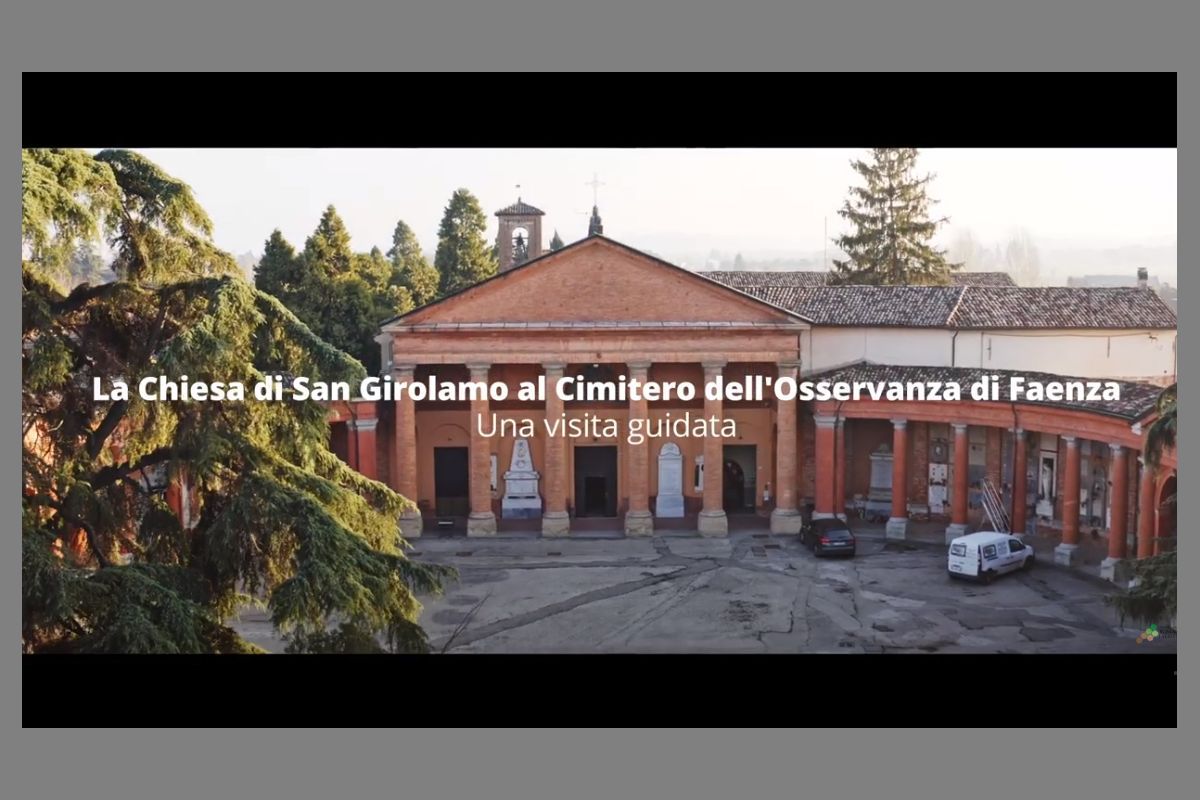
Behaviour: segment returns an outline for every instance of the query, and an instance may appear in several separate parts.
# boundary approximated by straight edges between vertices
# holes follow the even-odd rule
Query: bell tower
[[[496,212],[499,222],[497,245],[499,257],[499,272],[503,273],[524,262],[540,256],[543,251],[541,223],[544,212],[537,208],[525,203],[519,196],[517,202]]]

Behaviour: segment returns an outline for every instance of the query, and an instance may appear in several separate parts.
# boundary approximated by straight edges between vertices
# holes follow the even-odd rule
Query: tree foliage
[[[836,239],[835,243],[848,257],[844,260],[835,259],[830,281],[843,284],[893,285],[922,284],[935,285],[949,283],[951,274],[962,265],[947,261],[945,252],[932,246],[931,239],[945,219],[931,219],[929,215],[930,200],[925,191],[933,175],[917,176],[915,172],[916,150],[909,148],[875,148],[870,161],[856,160],[851,163],[866,185],[850,187],[850,194],[839,214],[853,225],[853,231]]]
[[[256,650],[229,627],[230,616],[248,596],[263,598],[278,629],[302,642],[340,623],[394,651],[424,648],[417,593],[437,590],[449,572],[407,559],[396,518],[411,502],[351,470],[328,449],[326,409],[314,402],[146,402],[133,390],[128,400],[97,400],[92,379],[123,378],[133,388],[144,376],[253,383],[271,373],[303,374],[321,380],[361,380],[363,366],[317,336],[279,301],[247,284],[233,259],[211,244],[211,224],[187,186],[134,152],[23,151],[23,446],[24,482],[22,543],[23,645],[28,652],[247,652]],[[105,235],[115,254],[115,280],[65,291],[55,280],[58,255]],[[157,468],[195,488],[187,530],[147,478]]]
[[[392,246],[387,255],[391,260],[393,270],[391,282],[408,290],[416,306],[422,306],[437,299],[439,291],[440,275],[437,269],[428,262],[421,250],[415,234],[403,220],[397,222],[393,235]]]
[[[498,267],[497,255],[485,238],[487,219],[477,199],[467,189],[459,189],[453,195],[445,210],[439,230],[439,241],[435,255],[435,266],[441,276],[440,288],[442,296],[462,290],[496,274]]]
[[[1147,429],[1145,449],[1145,456],[1150,465],[1157,467],[1166,451],[1175,449],[1177,434],[1177,384],[1173,384],[1161,392],[1156,402],[1155,419]]]
[[[1177,557],[1174,548],[1154,556],[1135,561],[1133,586],[1128,592],[1111,597],[1110,601],[1121,615],[1122,622],[1127,616],[1142,624],[1155,623],[1175,618],[1177,611]],[[1173,384],[1161,393],[1156,403],[1155,418],[1147,430],[1144,451],[1147,467],[1156,468],[1160,465],[1164,454],[1176,446],[1177,432],[1177,385]],[[1160,514],[1176,514],[1176,495],[1165,498],[1158,510]],[[1160,541],[1160,547],[1172,547],[1173,542]]]
[[[1177,555],[1174,550],[1147,558],[1136,560],[1133,565],[1134,578],[1132,588],[1123,593],[1110,596],[1107,601],[1118,610],[1122,624],[1129,618],[1140,624],[1153,624],[1175,619],[1177,612]]]
[[[564,243],[557,230],[555,230],[549,244],[550,251],[556,251],[564,247]]]
[[[321,338],[356,358],[370,374],[377,374],[382,366],[379,347],[374,339],[383,320],[412,309],[414,305],[411,291],[400,283],[392,264],[377,247],[367,254],[352,252],[348,233],[334,206],[328,206],[299,255],[277,229],[267,241],[256,272],[256,284],[259,289],[275,296]]]

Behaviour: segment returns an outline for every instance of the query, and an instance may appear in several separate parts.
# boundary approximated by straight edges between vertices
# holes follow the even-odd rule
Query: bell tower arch
[[[543,211],[523,202],[519,196],[517,202],[496,212],[499,222],[497,245],[499,260],[499,272],[503,273],[524,262],[540,256],[543,252],[542,223]]]

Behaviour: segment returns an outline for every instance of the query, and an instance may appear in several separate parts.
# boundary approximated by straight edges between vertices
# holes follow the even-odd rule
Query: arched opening
[[[1176,527],[1177,523],[1176,506],[1176,478],[1173,474],[1163,484],[1159,492],[1157,510],[1157,528],[1154,553],[1168,552],[1176,549]]]
[[[515,266],[529,259],[531,250],[530,239],[530,233],[527,227],[519,226],[513,229],[511,233],[512,263]]]

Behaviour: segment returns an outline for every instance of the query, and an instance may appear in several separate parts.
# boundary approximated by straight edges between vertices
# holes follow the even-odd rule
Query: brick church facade
[[[352,467],[387,484],[415,503],[399,522],[406,538],[444,527],[484,537],[506,530],[538,530],[546,537],[570,536],[573,531],[612,529],[635,537],[674,527],[718,537],[737,527],[768,527],[776,533],[798,533],[802,518],[865,515],[887,522],[887,535],[903,539],[911,518],[944,519],[949,537],[983,524],[990,498],[1014,531],[1024,532],[1034,517],[1062,531],[1056,559],[1071,564],[1082,532],[1098,528],[1108,539],[1107,573],[1115,576],[1126,559],[1153,554],[1159,536],[1173,535],[1174,516],[1159,506],[1174,490],[1174,454],[1153,470],[1142,462],[1143,437],[1161,387],[1175,380],[1175,315],[1148,289],[1017,288],[1004,275],[964,275],[947,287],[826,286],[821,273],[693,273],[605,237],[595,210],[588,237],[554,252],[542,252],[541,211],[520,201],[500,212],[501,272],[486,281],[381,324],[384,371],[398,381],[505,381],[513,398],[520,382],[578,376],[588,380],[739,381],[756,376],[863,381],[955,380],[965,385],[983,375],[1029,374],[1043,379],[1100,378],[1120,381],[1120,401],[1040,403],[964,400],[956,402],[722,400],[599,402],[502,400],[355,402],[331,408],[331,445]],[[631,418],[665,422],[686,417],[730,419],[737,436],[674,436],[628,443],[624,426]],[[611,418],[622,424],[617,436],[546,437],[541,420]],[[475,420],[535,420],[535,436],[484,436]]]

